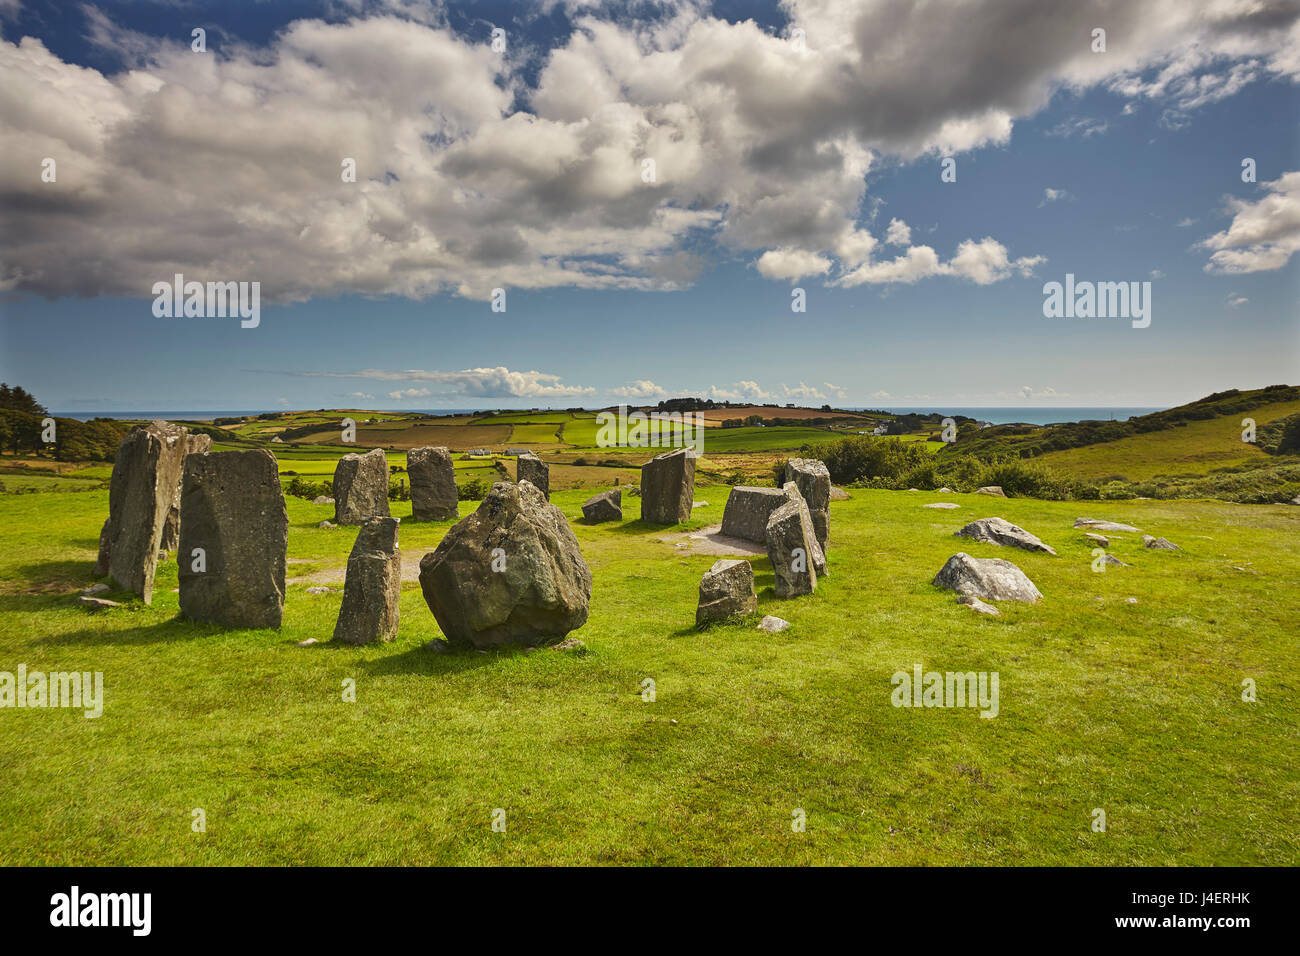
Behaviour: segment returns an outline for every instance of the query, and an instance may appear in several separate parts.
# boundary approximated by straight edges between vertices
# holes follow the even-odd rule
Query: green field
[[[626,497],[623,524],[572,525],[595,577],[585,652],[430,653],[423,645],[440,633],[414,581],[403,589],[401,634],[394,643],[362,648],[293,644],[330,636],[341,597],[290,584],[281,631],[226,631],[177,619],[176,563],[162,564],[152,607],[132,603],[94,616],[76,606],[75,591],[88,584],[107,493],[0,495],[0,669],[103,671],[104,716],[91,720],[69,710],[0,710],[0,864],[836,864],[1293,865],[1300,862],[1296,621],[1300,621],[1300,508],[1193,501],[1060,502],[953,495],[958,511],[922,509],[936,494],[862,490],[832,505],[830,574],[810,597],[776,600],[767,559],[754,559],[761,610],[793,622],[783,634],[762,634],[751,621],[698,632],[692,627],[699,579],[715,558],[685,552],[636,519],[636,498]],[[1014,559],[1046,595],[1038,606],[1001,603],[1003,618],[977,616],[928,582],[955,551]],[[1000,673],[1000,714],[990,721],[973,709],[895,709],[891,674],[923,668]],[[329,509],[289,498],[291,576],[341,569],[356,531],[314,527]],[[1183,552],[1144,551],[1134,535],[1116,536],[1112,552],[1134,566],[1093,574],[1089,547],[1071,522],[1082,515],[1128,522],[1181,544]],[[964,521],[997,513],[1056,546],[1058,558],[952,538]],[[451,523],[402,525],[403,560],[415,563]],[[705,489],[692,526],[720,520],[725,489]],[[586,492],[552,496],[571,519]],[[205,809],[207,833],[191,832],[192,809]],[[1107,811],[1107,832],[1091,832],[1093,808]],[[1257,682],[1258,702],[1242,702],[1243,679]],[[791,832],[794,810],[807,812],[807,833]],[[506,832],[490,828],[495,808],[506,810]],[[343,681],[356,681],[356,703],[341,700]],[[642,700],[644,679],[656,681],[656,701]]]

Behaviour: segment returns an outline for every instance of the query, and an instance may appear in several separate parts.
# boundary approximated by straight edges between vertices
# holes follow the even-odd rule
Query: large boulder
[[[829,522],[829,505],[831,498],[831,480],[827,466],[822,460],[797,458],[787,460],[783,474],[783,483],[794,482],[809,507],[819,544],[824,551],[828,544]]]
[[[998,558],[973,558],[964,553],[957,553],[948,560],[933,580],[934,585],[952,590],[964,595],[971,595],[988,600],[1012,600],[1035,603],[1042,598],[1042,594],[1024,573],[1014,563]]]
[[[413,520],[424,521],[452,520],[459,517],[458,490],[455,479],[453,459],[445,446],[425,446],[409,450],[407,454],[407,470],[409,475]]]
[[[517,481],[527,480],[540,490],[549,501],[549,466],[534,454],[530,452],[517,457],[516,477]]]
[[[809,593],[816,589],[817,577],[815,554],[819,552],[815,533],[806,504],[800,498],[789,499],[769,516],[766,532],[767,551],[774,570],[776,595],[780,598],[787,598]]]
[[[768,519],[772,512],[789,500],[787,493],[781,488],[755,487],[738,485],[731,488],[724,510],[721,528],[721,534],[762,544],[766,543],[766,531]]]
[[[185,459],[187,429],[161,420],[134,427],[119,444],[110,483],[109,508],[109,572],[120,588],[139,594],[147,605],[151,603],[153,583],[163,534]]]
[[[288,518],[275,458],[268,450],[197,453],[186,458],[182,489],[179,564],[179,600],[182,615],[193,620],[212,622],[231,628],[280,627],[283,611],[288,533]],[[198,565],[194,549],[202,549],[202,565]]]
[[[167,516],[160,544],[160,550],[175,552],[179,545],[180,513],[181,481],[182,475],[178,474],[172,505]],[[206,434],[186,434],[185,454],[206,453],[212,450],[212,437]]]
[[[401,558],[398,543],[399,519],[395,517],[376,517],[368,520],[361,528],[348,558],[343,598],[334,632],[334,640],[353,645],[392,640],[398,632],[401,582]]]
[[[591,523],[622,520],[621,495],[621,489],[616,488],[595,494],[581,505],[585,520]]]
[[[978,541],[1013,547],[1055,555],[1055,550],[1027,531],[999,517],[989,517],[971,522],[956,532],[955,536],[966,537]]]
[[[420,564],[420,581],[423,595],[450,644],[484,649],[509,645],[534,645],[554,643],[587,621],[593,577],[561,509],[551,505],[530,481],[496,483],[475,512],[452,527],[434,552],[425,555]]]
[[[336,465],[332,484],[335,501],[335,523],[348,525],[360,525],[373,516],[389,516],[389,469],[386,456],[382,449],[375,449],[365,454],[347,453]]]
[[[690,519],[694,497],[695,460],[690,449],[682,448],[658,455],[641,468],[641,516],[644,521],[660,524],[676,524]]]
[[[720,559],[704,574],[700,584],[696,621],[696,626],[701,627],[709,623],[755,612],[758,606],[754,586],[754,573],[749,561],[738,559]]]

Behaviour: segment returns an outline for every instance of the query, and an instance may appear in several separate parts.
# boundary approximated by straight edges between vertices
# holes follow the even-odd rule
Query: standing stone
[[[172,504],[165,523],[160,545],[160,550],[175,552],[179,545],[180,513],[180,503],[183,466],[178,476]],[[206,453],[212,449],[212,437],[205,434],[187,434],[185,454]]]
[[[383,449],[375,449],[365,454],[348,453],[337,463],[332,484],[335,501],[335,520],[337,524],[360,525],[373,516],[389,516],[389,469]]]
[[[597,494],[588,499],[582,506],[583,515],[588,522],[595,523],[607,521],[622,521],[621,496],[621,489],[615,488]]]
[[[183,617],[233,628],[280,627],[283,613],[288,533],[288,518],[275,458],[268,450],[197,453],[186,458],[182,490],[179,562],[180,607]],[[196,570],[195,549],[203,549],[203,570]]]
[[[780,488],[755,487],[738,485],[731,489],[724,511],[721,527],[722,535],[739,538],[760,544],[766,543],[766,531],[768,519],[772,512],[789,500],[786,492]]]
[[[161,420],[146,425],[134,427],[119,445],[110,484],[109,573],[122,589],[139,594],[147,605],[151,603],[153,583],[162,536],[184,462],[187,429]]]
[[[437,521],[458,518],[458,491],[455,479],[454,464],[448,449],[443,446],[425,446],[412,449],[407,453],[407,470],[410,477],[413,520],[422,521]]]
[[[517,457],[516,481],[528,480],[543,493],[544,497],[549,501],[549,466],[532,452],[528,452]]]
[[[797,486],[792,480],[783,485],[782,490],[788,501],[795,502],[803,513],[805,521],[814,527],[814,534],[812,544],[812,552],[814,568],[818,576],[828,576],[828,570],[824,551],[816,539],[815,530],[811,512],[801,494]]]
[[[823,461],[815,459],[789,459],[784,468],[783,483],[794,481],[809,508],[819,544],[824,552],[828,546],[829,528],[829,505],[831,498],[831,481],[828,469]]]
[[[815,590],[817,579],[814,554],[818,548],[815,533],[807,507],[800,498],[789,500],[771,513],[766,531],[767,550],[775,573],[775,591],[778,598],[787,598],[809,593]]]
[[[676,524],[690,519],[694,497],[695,460],[690,449],[682,448],[659,455],[648,462],[641,468],[641,516],[644,521],[660,524]]]
[[[334,633],[334,640],[348,644],[359,645],[377,641],[391,641],[398,632],[401,582],[401,558],[398,543],[399,519],[395,517],[376,517],[365,521],[348,558],[343,598]]]
[[[554,643],[587,621],[593,577],[562,511],[549,503],[531,482],[496,482],[476,511],[452,527],[434,552],[425,555],[420,563],[421,592],[450,644],[482,649],[512,645],[529,646]]]
[[[704,574],[700,584],[696,620],[696,626],[701,627],[709,623],[755,612],[757,607],[753,570],[749,561],[738,559],[721,559],[714,563],[710,569]]]
[[[95,576],[104,576],[109,573],[110,565],[111,542],[112,538],[111,531],[111,519],[105,519],[100,531],[97,559],[93,572]]]

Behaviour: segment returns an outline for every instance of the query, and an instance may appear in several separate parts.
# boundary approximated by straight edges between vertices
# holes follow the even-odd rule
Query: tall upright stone
[[[97,558],[93,573],[98,578],[109,574],[111,549],[112,529],[111,518],[106,518],[101,528],[99,539]]]
[[[109,509],[109,573],[121,589],[138,593],[147,605],[151,603],[153,584],[162,537],[185,457],[187,429],[162,420],[134,427],[119,444],[110,484]]]
[[[694,494],[695,460],[690,449],[683,448],[657,455],[641,468],[641,516],[644,521],[660,524],[675,524],[688,520],[691,516]]]
[[[788,481],[781,487],[786,498],[795,504],[803,513],[802,521],[814,529],[811,551],[813,558],[814,568],[818,576],[828,576],[828,570],[824,551],[817,540],[812,513],[794,481]]]
[[[549,501],[549,465],[533,453],[529,452],[518,456],[517,460],[516,481],[528,480],[543,493],[544,497]]]
[[[347,525],[360,525],[373,516],[389,516],[389,469],[386,456],[382,449],[376,449],[364,454],[351,453],[340,459],[335,470],[332,485],[335,502],[335,523]]]
[[[180,610],[184,617],[235,628],[280,627],[283,613],[288,533],[288,518],[275,457],[265,449],[194,454],[186,458],[182,490],[179,560]]]
[[[820,547],[825,551],[828,545],[829,529],[829,506],[831,495],[831,481],[827,466],[820,459],[788,459],[784,469],[783,482],[794,482],[808,506]]]
[[[454,464],[448,449],[442,446],[425,446],[409,450],[407,454],[407,469],[410,480],[410,494],[414,521],[434,521],[458,518],[458,491],[455,479]]]
[[[774,570],[776,597],[789,598],[813,592],[818,582],[814,556],[817,546],[815,533],[806,504],[800,499],[790,500],[771,513],[766,532],[768,554]]]
[[[179,545],[181,481],[183,474],[183,463],[181,473],[178,477],[172,504],[165,523],[160,545],[160,550],[175,552]],[[212,449],[212,438],[208,434],[186,434],[186,443],[185,454],[206,453]]]
[[[347,562],[344,594],[334,633],[334,640],[344,643],[358,645],[379,641],[391,641],[398,633],[401,580],[401,558],[398,543],[399,519],[395,517],[376,517],[367,520],[360,530]]]

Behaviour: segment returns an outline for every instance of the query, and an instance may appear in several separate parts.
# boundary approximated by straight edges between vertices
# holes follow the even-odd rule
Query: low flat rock
[[[1128,532],[1134,533],[1139,532],[1138,528],[1129,525],[1105,520],[1086,518],[1078,518],[1074,523],[1074,528],[1087,528],[1095,531]]]
[[[954,503],[939,502],[937,503],[928,503],[923,505],[924,508],[949,510],[959,508],[960,506]]]
[[[1001,487],[1002,486],[986,486],[976,489],[975,493],[993,496],[1006,497],[1005,493]]]
[[[89,596],[93,597],[110,591],[111,590],[107,584],[101,583],[96,583],[79,592],[85,596]]]
[[[669,544],[689,553],[723,556],[736,556],[763,555],[767,553],[764,545],[743,539],[721,534],[721,525],[713,525],[693,531],[669,534],[654,539]]]
[[[749,561],[741,559],[720,559],[713,564],[703,576],[700,584],[696,620],[696,626],[701,627],[714,622],[754,613],[757,607],[753,570]]]
[[[765,615],[758,624],[758,629],[768,633],[776,633],[784,630],[791,626],[790,622],[776,616],[770,615]]]
[[[616,488],[595,494],[581,505],[585,521],[592,523],[622,520],[621,495],[621,489]]]
[[[991,616],[1001,616],[1001,612],[994,606],[981,601],[979,598],[972,594],[958,594],[957,599],[957,603],[963,605],[976,612]]]
[[[326,505],[334,503],[334,498],[322,495],[313,499],[312,503],[318,505]]]
[[[1107,566],[1124,567],[1128,567],[1132,566],[1123,562],[1112,554],[1105,554],[1104,563]]]
[[[970,594],[986,600],[1012,600],[1036,604],[1042,598],[1042,594],[1028,577],[1015,565],[1009,561],[997,558],[974,558],[964,553],[958,553],[949,558],[932,582],[936,586],[946,588],[961,594]]]
[[[851,495],[843,489],[837,486],[832,486],[830,492],[830,501],[850,500]]]
[[[99,611],[121,606],[119,602],[87,595],[83,595],[79,597],[78,602],[81,606],[92,613]]]
[[[1104,548],[1110,547],[1110,539],[1102,535],[1094,533],[1085,533],[1085,543]]]
[[[1156,537],[1149,535],[1143,535],[1142,540],[1145,548],[1156,550],[1182,550],[1180,547],[1162,537]]]
[[[1029,532],[999,517],[989,517],[974,521],[955,532],[955,536],[967,537],[973,540],[1055,555],[1056,551]]]

